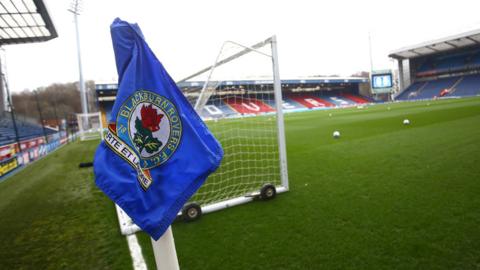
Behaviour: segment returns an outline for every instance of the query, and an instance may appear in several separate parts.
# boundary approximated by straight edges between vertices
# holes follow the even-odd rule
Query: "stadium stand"
[[[262,101],[252,98],[240,96],[241,97],[233,97],[225,98],[223,101],[235,111],[241,114],[256,114],[272,112],[274,111],[274,109]]]
[[[449,95],[456,96],[471,96],[478,95],[480,92],[480,75],[470,75],[468,76],[464,76],[462,80],[456,86]]]
[[[283,103],[282,106],[285,110],[293,111],[298,110],[300,110],[304,108],[301,104],[293,100],[288,97],[284,97]]]
[[[480,29],[464,33],[404,48],[391,53],[389,56],[397,60],[400,78],[399,77],[400,86],[408,86],[396,96],[395,100],[410,100],[429,99],[442,97],[464,97],[480,95]],[[408,61],[409,73],[408,79],[404,78],[404,61]]]
[[[282,106],[285,112],[303,111],[311,109],[326,109],[349,106],[355,106],[361,104],[370,103],[375,102],[367,97],[362,95],[360,89],[360,84],[368,84],[368,79],[364,78],[352,77],[343,78],[337,77],[317,77],[313,78],[289,80],[282,80],[283,103]],[[264,81],[244,80],[239,81],[224,81],[215,83],[217,92],[210,97],[200,113],[201,117],[206,119],[213,118],[221,118],[240,117],[246,115],[255,115],[273,112],[275,108],[273,95],[263,93],[255,98],[244,91],[249,86],[255,85],[261,91]],[[117,89],[117,84],[108,84],[100,83],[96,85],[96,91],[98,100],[102,114],[102,120],[106,126],[109,118],[111,109],[114,101]],[[188,81],[178,84],[192,105],[194,104],[204,83],[199,81]]]
[[[335,104],[329,101],[325,100],[313,95],[301,93],[299,94],[292,94],[288,95],[288,98],[302,105],[307,108],[311,109],[312,108],[322,108],[335,107]]]
[[[354,101],[344,97],[340,95],[326,95],[322,93],[316,93],[317,96],[335,105],[335,107],[341,107],[354,106],[358,104]]]
[[[430,99],[442,96],[447,97],[462,97],[475,96],[480,94],[480,74],[473,74],[475,75],[458,76],[454,77],[417,82],[409,86],[402,94],[397,97],[397,100],[409,100]],[[446,94],[442,95],[442,91],[447,90]]]
[[[441,79],[429,81],[417,92],[416,98],[419,99],[427,99],[431,98],[438,97],[443,89],[450,89],[455,83],[458,79],[459,78],[444,78],[446,79]]]
[[[66,130],[57,130],[47,127],[44,130],[42,126],[31,122],[33,120],[21,120],[17,117],[15,122],[17,127],[19,137],[17,142],[14,126],[9,112],[0,113],[0,182],[8,174],[44,156],[53,151],[68,141]],[[74,140],[74,135],[69,136]],[[47,135],[46,141],[44,134]]]
[[[226,117],[231,116],[236,114],[238,113],[231,108],[231,107],[226,104],[225,104],[223,100],[219,99],[220,100],[209,101],[204,108],[202,114],[202,116],[211,117],[219,117],[223,116]]]
[[[214,96],[205,106],[200,115],[205,118],[234,117],[244,115],[248,115],[269,113],[274,111],[274,105],[272,103],[273,97],[265,97],[265,100],[260,100],[245,96],[231,96],[224,98]],[[283,103],[283,108],[286,112],[313,109],[326,109],[338,107],[353,106],[372,102],[366,98],[358,95],[348,94],[329,94],[314,92],[306,93],[289,93],[284,96]]]
[[[45,154],[58,145],[58,142],[52,142],[39,149],[38,143],[44,143],[42,139],[34,139],[44,135],[44,130],[40,126],[16,119],[18,134],[17,138],[12,120],[7,108],[12,104],[5,103],[9,94],[8,84],[6,83],[4,74],[1,74],[0,81],[0,178],[16,169],[41,155]],[[1,2],[2,12],[2,24],[1,29],[4,34],[0,35],[0,46],[15,44],[23,44],[35,42],[43,42],[56,38],[58,35],[47,8],[43,0],[25,1],[6,0]],[[34,153],[28,153],[24,152],[18,157],[17,153],[30,147],[35,148]],[[58,137],[59,133],[49,129],[44,129],[48,136],[51,134],[56,133],[52,138]],[[2,58],[0,62],[6,62]],[[21,149],[16,148],[20,146]]]
[[[480,49],[475,49],[446,55],[438,56],[426,59],[424,61],[417,69],[417,77],[421,77],[440,74],[465,70],[478,68],[480,63]]]
[[[27,164],[45,155],[59,147],[62,144],[67,140],[65,131],[59,131],[46,127],[44,132],[43,127],[37,124],[32,123],[28,121],[21,120],[17,118],[15,122],[18,130],[18,142],[17,140],[13,123],[9,112],[3,112],[0,116],[0,181],[6,175]],[[48,141],[45,140],[44,134],[47,135]]]
[[[17,119],[16,122],[20,141],[27,140],[38,137],[44,136],[43,129],[41,126],[23,121]],[[9,115],[6,113],[0,117],[0,146],[12,143],[16,141],[13,123]],[[46,128],[45,131],[47,135],[52,135],[58,131],[48,128]]]
[[[358,96],[346,93],[343,93],[342,96],[353,101],[358,104],[362,104],[371,103],[372,101],[364,97],[360,96]]]
[[[425,85],[426,85],[426,82],[418,82],[412,84],[396,98],[398,100],[404,100],[413,99],[416,97],[417,93],[418,90]]]

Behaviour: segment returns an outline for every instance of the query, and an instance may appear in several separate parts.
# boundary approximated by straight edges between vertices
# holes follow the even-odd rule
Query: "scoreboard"
[[[393,87],[392,76],[391,74],[374,74],[376,75],[372,75],[372,88],[389,88]]]
[[[391,70],[383,70],[381,71],[372,71],[371,80],[371,88],[373,93],[388,93],[392,92],[394,87],[393,82],[393,76]]]

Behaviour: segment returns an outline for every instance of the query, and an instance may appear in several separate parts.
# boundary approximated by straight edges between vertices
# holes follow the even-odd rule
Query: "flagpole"
[[[173,235],[172,230],[170,225],[165,232],[156,242],[152,237],[151,239],[157,270],[180,270],[177,257]]]

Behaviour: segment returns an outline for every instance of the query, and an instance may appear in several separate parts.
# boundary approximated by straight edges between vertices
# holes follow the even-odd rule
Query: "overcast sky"
[[[343,0],[327,1],[311,0],[281,1],[253,0],[231,1],[223,0],[186,1],[110,0],[83,0],[83,14],[79,17],[84,78],[104,82],[116,82],[116,72],[109,30],[109,26],[115,17],[139,23],[148,43],[173,78],[178,80],[212,63],[223,41],[232,40],[245,44],[253,44],[276,33],[278,42],[280,70],[282,78],[323,74],[349,75],[358,71],[370,69],[368,49],[368,33],[371,33],[374,70],[394,67],[387,56],[390,51],[409,45],[480,27],[480,2],[460,0],[452,1],[425,1],[413,0],[391,1],[349,1]],[[7,72],[11,90],[15,92],[45,86],[55,82],[71,82],[79,80],[74,27],[72,14],[67,11],[71,1],[45,0],[59,35],[56,39],[43,43],[4,46],[6,56]]]

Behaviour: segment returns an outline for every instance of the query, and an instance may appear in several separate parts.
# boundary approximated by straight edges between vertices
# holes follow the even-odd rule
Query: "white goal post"
[[[279,73],[276,36],[271,37],[251,46],[245,46],[229,40],[223,44],[213,64],[181,80],[177,84],[195,109],[224,148],[224,158],[218,170],[211,175],[188,203],[194,202],[200,206],[203,214],[249,202],[260,195],[260,190],[267,184],[275,187],[278,194],[289,190],[288,178],[281,84]],[[116,208],[122,233],[127,235],[140,230],[118,206]]]
[[[79,134],[81,141],[99,139],[103,140],[103,136],[104,128],[102,124],[101,117],[101,112],[95,112],[97,113],[76,114],[79,131]]]

